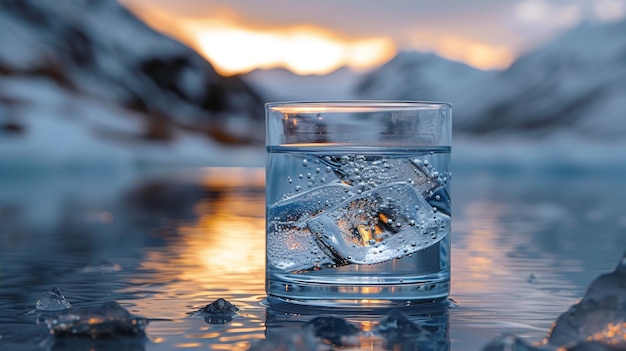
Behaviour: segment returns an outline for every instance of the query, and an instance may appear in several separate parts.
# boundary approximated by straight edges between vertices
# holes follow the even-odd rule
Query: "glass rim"
[[[301,112],[305,113],[324,112],[356,112],[377,111],[410,110],[429,110],[452,109],[452,104],[447,102],[431,101],[390,100],[312,100],[310,101],[295,101],[269,102],[265,103],[266,110],[284,113],[288,113]]]

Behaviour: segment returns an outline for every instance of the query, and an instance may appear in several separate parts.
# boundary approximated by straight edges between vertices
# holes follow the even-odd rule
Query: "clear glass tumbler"
[[[322,102],[266,103],[266,284],[267,300],[270,306],[299,306],[370,308],[411,306],[446,299],[449,293],[451,212],[450,195],[451,105],[447,103],[391,101],[330,101]]]

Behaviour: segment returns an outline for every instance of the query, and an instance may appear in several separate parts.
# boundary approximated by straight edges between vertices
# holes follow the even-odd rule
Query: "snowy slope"
[[[235,164],[255,162],[238,150],[251,148],[255,150],[263,144],[263,100],[251,87],[238,77],[220,77],[206,60],[191,49],[172,39],[154,31],[114,0],[73,0],[51,1],[27,0],[2,0],[0,8],[0,168],[23,167],[71,168],[92,167],[96,165],[130,165]]]
[[[170,141],[150,140],[136,137],[145,131],[145,119],[141,114],[96,98],[72,93],[60,87],[57,83],[43,77],[5,77],[0,80],[0,175],[24,171],[46,171],[97,172],[157,166],[166,167],[218,165],[262,165],[264,149],[260,147],[224,145],[200,133],[193,133],[178,129],[174,130]]]
[[[51,1],[25,0],[3,0],[0,7],[0,76],[21,79],[40,77],[54,82],[59,95],[72,94],[91,98],[139,113],[144,126],[135,135],[142,139],[172,142],[183,130],[197,133],[225,143],[241,144],[262,143],[265,136],[257,132],[263,124],[262,100],[252,88],[237,77],[224,78],[218,75],[210,64],[193,50],[172,39],[154,31],[114,0],[73,0]],[[27,130],[28,126],[18,126],[25,121],[2,122],[8,118],[0,113],[0,123],[13,125],[22,130]],[[79,120],[87,116],[76,116]]]

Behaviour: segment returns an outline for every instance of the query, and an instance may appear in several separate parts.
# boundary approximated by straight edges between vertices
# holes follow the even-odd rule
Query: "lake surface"
[[[419,343],[429,344],[432,350],[480,350],[489,340],[504,333],[513,333],[532,343],[543,340],[556,318],[579,299],[595,276],[611,271],[626,249],[625,172],[592,171],[583,169],[459,169],[453,171],[452,200],[453,211],[451,304],[406,313],[410,320],[433,331],[429,340],[388,340],[371,332],[385,316],[331,313],[323,310],[296,315],[286,314],[264,306],[264,170],[260,168],[207,168],[163,171],[75,173],[47,175],[0,175],[0,350],[247,350],[257,341],[292,334],[318,316],[337,316],[358,327],[359,332],[343,342],[342,350],[393,350],[416,349]],[[46,326],[36,324],[35,304],[52,287],[58,287],[76,310],[115,301],[132,313],[154,319],[146,328],[146,338],[119,338],[102,340],[58,338],[50,335]],[[221,297],[241,308],[239,314],[226,324],[210,324],[201,318],[191,318],[189,314]]]

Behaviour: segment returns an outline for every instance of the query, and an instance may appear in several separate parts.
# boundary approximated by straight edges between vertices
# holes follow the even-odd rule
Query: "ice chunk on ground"
[[[548,344],[555,346],[565,346],[584,341],[597,341],[609,345],[617,346],[626,349],[626,251],[614,271],[600,276],[590,285],[581,301],[572,307],[558,318],[548,337]]]
[[[56,311],[65,310],[71,308],[71,304],[67,301],[59,289],[53,286],[46,294],[46,296],[37,300],[36,303],[36,310],[41,311]]]
[[[436,171],[428,162],[418,159],[394,158],[390,158],[372,155],[353,155],[331,156],[320,156],[320,161],[328,166],[342,182],[353,186],[359,191],[367,191],[386,183],[399,182],[411,182],[419,192],[425,196],[429,196],[436,189],[444,185],[447,180],[445,176]]]
[[[218,299],[211,303],[199,309],[198,311],[191,313],[191,317],[203,317],[206,322],[210,324],[224,324],[232,321],[234,315],[235,315],[239,312],[239,308],[222,298],[218,298]]]
[[[354,196],[319,215],[308,220],[307,225],[320,241],[341,260],[357,264],[374,264],[401,257],[429,247],[443,239],[450,232],[450,217],[435,210],[414,187],[405,182],[398,182],[383,185],[360,195]]]
[[[62,311],[55,314],[42,316],[42,321],[48,328],[51,334],[58,336],[73,335],[77,335],[88,336],[93,338],[117,336],[118,335],[144,335],[148,320],[145,318],[131,315],[127,310],[121,307],[118,303],[113,301],[105,303],[98,307],[79,310]]]
[[[285,270],[292,271],[308,270],[336,264],[331,254],[318,245],[313,234],[309,230],[306,223],[308,219],[344,201],[352,195],[350,186],[339,183],[333,183],[280,201],[268,207],[268,228],[267,245],[268,263],[272,266]]]
[[[348,345],[358,345],[358,338],[357,336],[360,331],[358,327],[341,318],[331,317],[316,317],[306,323],[305,327],[310,329],[316,337],[327,341],[336,346],[340,347]]]

